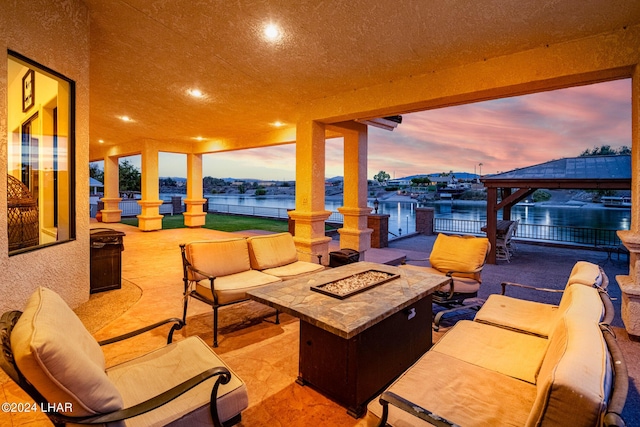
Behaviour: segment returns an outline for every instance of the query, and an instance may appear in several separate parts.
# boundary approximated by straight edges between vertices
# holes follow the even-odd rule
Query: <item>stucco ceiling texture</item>
[[[91,144],[101,138],[108,144],[123,144],[143,138],[164,141],[187,141],[198,135],[208,138],[240,138],[270,131],[277,120],[294,126],[301,108],[314,100],[409,77],[615,30],[640,22],[640,2],[608,0],[547,0],[525,1],[509,0],[405,1],[361,0],[341,1],[239,0],[231,1],[188,0],[87,0],[91,18]],[[264,25],[274,23],[280,27],[281,35],[275,42],[263,38]],[[189,88],[198,88],[206,95],[200,100],[185,95]],[[129,115],[135,123],[123,123],[116,117]]]

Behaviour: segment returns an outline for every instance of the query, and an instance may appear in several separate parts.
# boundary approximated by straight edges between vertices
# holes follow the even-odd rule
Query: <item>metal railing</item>
[[[285,219],[289,219],[288,213],[289,209],[283,208],[254,206],[221,204],[209,203],[209,212],[214,213],[220,213],[242,215],[254,216],[270,218]]]
[[[527,240],[564,243],[596,247],[616,247],[622,244],[617,235],[617,230],[582,227],[543,225],[519,223],[515,237],[519,240]],[[209,212],[253,216],[268,218],[283,219],[289,219],[288,211],[291,209],[283,208],[209,203]],[[449,232],[473,235],[484,236],[485,232],[480,229],[486,225],[486,221],[443,218],[434,218],[434,232]],[[141,214],[141,208],[136,200],[123,200],[118,204],[124,218]],[[160,214],[174,214],[183,212],[174,212],[174,205],[166,200],[160,207]],[[339,212],[332,212],[326,222],[340,224],[344,222],[343,214]],[[91,216],[95,216],[95,205],[91,205]],[[392,238],[401,237],[390,232]]]
[[[284,208],[252,206],[238,205],[216,204],[209,203],[209,212],[214,213],[222,213],[242,215],[255,216],[268,218],[285,219],[289,218],[288,212],[292,209]],[[325,222],[342,224],[344,220],[343,214],[339,212],[333,212]]]
[[[342,213],[335,211],[334,211],[326,221],[326,222],[342,224],[344,223],[344,217]]]
[[[602,247],[616,247],[622,244],[617,235],[617,230],[582,227],[543,225],[520,223],[514,238],[521,240],[530,240],[548,242],[568,243],[585,246]],[[486,221],[449,219],[443,218],[434,218],[434,230],[440,232],[452,232],[476,235],[485,235],[485,233],[480,229],[486,225]]]
[[[486,235],[481,229],[486,223],[486,222],[474,220],[466,220],[443,218],[434,218],[434,231],[443,232],[454,232],[475,235]]]
[[[119,202],[118,207],[121,211],[121,217],[133,217],[141,214],[141,208],[137,200],[126,200],[126,199]],[[179,212],[174,212],[173,206],[171,202],[165,201],[159,208],[159,213],[172,215]],[[90,204],[90,217],[95,218],[97,211],[97,204]]]

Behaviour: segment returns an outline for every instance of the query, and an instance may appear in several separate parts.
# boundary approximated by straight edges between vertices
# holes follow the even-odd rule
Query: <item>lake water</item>
[[[563,226],[596,228],[618,230],[630,228],[631,209],[606,208],[596,205],[573,205],[551,206],[538,204],[534,206],[523,206],[517,205],[512,208],[512,220],[519,219],[522,224],[556,225]],[[436,218],[443,218],[486,221],[486,203],[482,202],[464,201],[451,201],[422,204],[415,202],[397,202],[381,201],[378,213],[390,215],[389,222],[389,231],[397,235],[415,232],[415,207],[420,206],[434,207]],[[271,197],[258,198],[251,196],[239,196],[205,195],[211,203],[295,209],[295,198]],[[328,199],[326,203],[326,210],[335,211],[343,205],[342,200],[334,200]],[[161,194],[162,198],[169,200],[171,195]],[[373,207],[371,199],[368,206]]]

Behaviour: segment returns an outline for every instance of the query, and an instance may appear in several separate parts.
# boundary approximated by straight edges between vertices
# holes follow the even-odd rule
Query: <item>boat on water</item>
[[[605,207],[629,208],[631,207],[631,196],[604,196],[600,199]]]

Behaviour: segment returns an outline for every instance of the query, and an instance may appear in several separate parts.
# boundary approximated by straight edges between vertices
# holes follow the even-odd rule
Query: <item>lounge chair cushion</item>
[[[223,305],[229,303],[244,300],[248,298],[246,292],[264,285],[281,281],[280,278],[260,272],[256,270],[248,270],[237,273],[216,277],[214,281],[214,286],[219,305]],[[212,301],[214,299],[211,291],[210,281],[207,279],[196,282],[196,292]]]
[[[492,294],[487,299],[474,318],[475,321],[483,323],[497,326],[517,331],[525,332],[542,337],[548,337],[551,329],[557,317],[559,308],[557,305],[547,304],[496,294]]]
[[[246,271],[251,269],[247,241],[243,238],[233,238],[231,239],[225,239],[206,241],[198,241],[189,243],[185,248],[187,258],[193,267],[209,274],[215,277],[231,275],[237,273]],[[199,281],[207,277],[193,272],[189,270],[189,280]],[[224,263],[219,261],[224,259]]]
[[[467,320],[461,320],[434,345],[431,351],[434,351],[456,357],[461,360],[476,366],[482,367],[535,385],[537,376],[546,352],[549,341],[543,338],[516,332],[505,329]]]
[[[420,359],[395,382],[387,389],[460,426],[524,426],[536,396],[536,386],[469,363],[449,355],[433,351],[429,351]],[[394,426],[432,426],[390,405],[388,424]],[[368,404],[368,410],[380,418],[383,410],[376,397]]]
[[[565,312],[569,315],[582,318],[586,321],[598,323],[604,315],[603,305],[597,289],[585,286],[570,286],[565,289],[559,306],[518,299],[503,295],[490,295],[474,318],[475,321],[544,337],[548,337],[556,326],[557,321]]]
[[[71,410],[66,414],[74,416],[84,416],[113,411],[123,408],[123,400],[118,390],[105,374],[105,360],[101,348],[79,319],[59,295],[49,289],[40,287],[29,297],[25,308],[11,335],[11,345],[17,366],[26,378],[50,403],[71,403]]]
[[[247,241],[249,248],[251,268],[258,270],[264,270],[283,266],[298,261],[297,251],[291,234],[287,233],[274,234],[248,237]]]
[[[107,375],[118,388],[127,407],[137,404],[194,376],[210,368],[218,366],[226,366],[205,342],[198,337],[190,337],[121,364],[108,368]],[[143,415],[127,420],[127,426],[139,427],[152,425],[187,426],[211,425],[209,406],[215,376],[185,393],[171,402]],[[246,386],[231,369],[232,379],[228,384],[219,386],[217,405],[219,418],[223,422],[237,415],[248,406],[248,398]],[[189,361],[187,363],[176,363],[177,360]]]
[[[470,236],[450,236],[443,234],[439,234],[434,243],[430,256],[429,261],[432,267],[444,273],[451,271],[457,271],[468,272],[473,271],[483,266],[485,261],[489,243],[487,238],[481,238]],[[480,281],[480,273],[472,273],[464,274],[458,273],[457,276],[464,277],[468,277]]]
[[[538,376],[537,397],[526,425],[570,425],[576,427],[599,425],[602,411],[606,408],[606,404],[612,385],[611,363],[604,338],[597,323],[588,321],[579,317],[566,315],[560,318],[550,338],[549,347]]]
[[[590,262],[578,261],[573,267],[566,285],[567,287],[572,284],[580,284],[588,286],[595,286],[599,287],[602,286],[603,278],[599,266]]]

